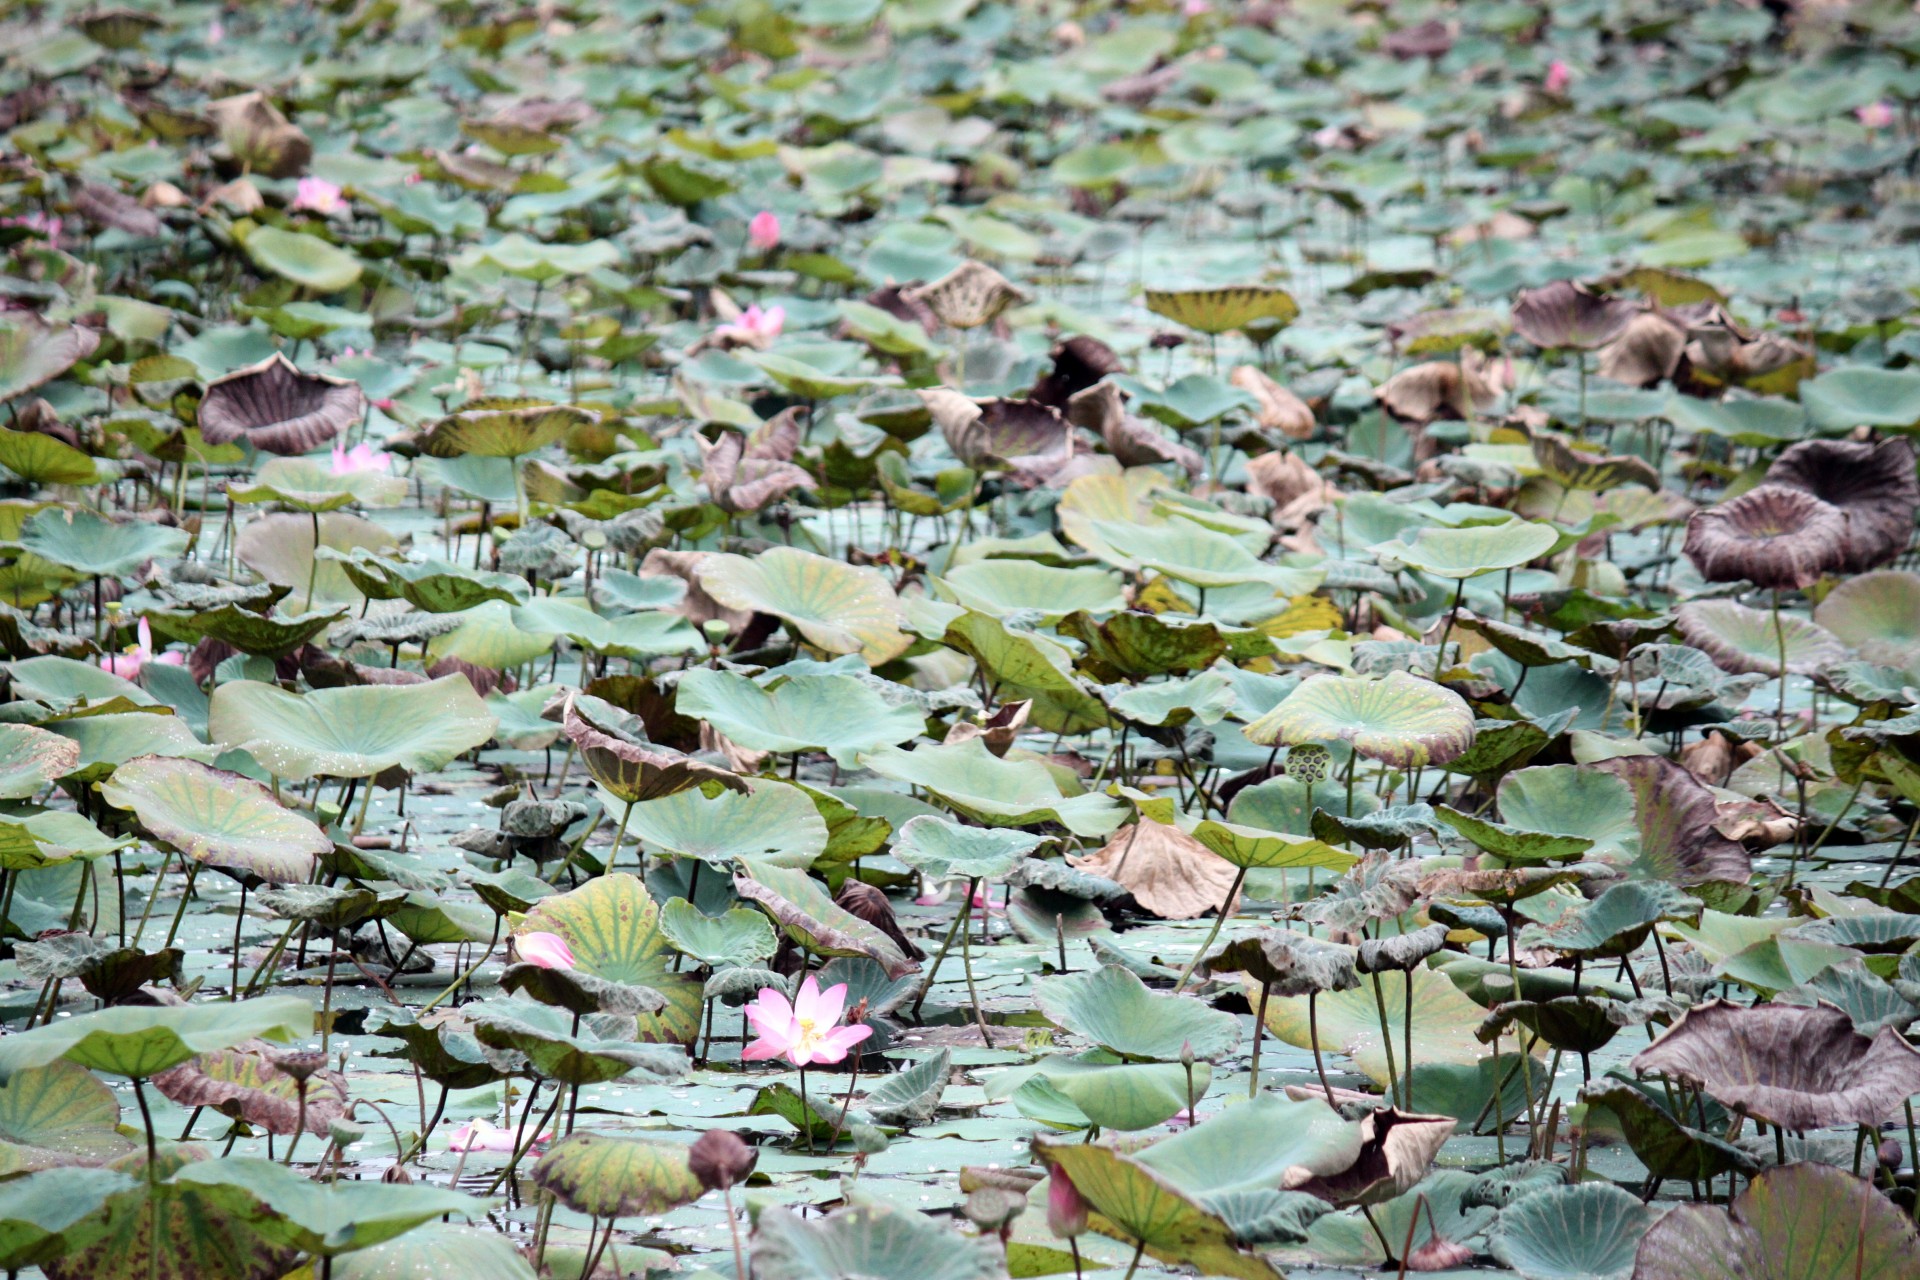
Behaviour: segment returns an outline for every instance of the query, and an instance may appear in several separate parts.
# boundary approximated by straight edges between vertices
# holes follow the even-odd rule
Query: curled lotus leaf
[[[1916,508],[1920,508],[1920,477],[1916,473],[1914,449],[1909,441],[1896,437],[1874,443],[1836,440],[1809,440],[1790,446],[1770,465],[1764,481],[1802,490],[1842,511],[1848,524],[1840,567],[1852,574],[1875,568],[1903,552],[1912,537]]]
[[[1544,349],[1596,350],[1618,337],[1636,315],[1638,309],[1628,301],[1601,293],[1584,283],[1559,279],[1537,289],[1522,290],[1512,308],[1513,330],[1529,342]]]
[[[1561,535],[1548,524],[1515,519],[1493,524],[1477,524],[1454,528],[1428,526],[1420,528],[1410,540],[1383,541],[1373,551],[1378,560],[1397,563],[1446,579],[1463,580],[1498,571],[1516,569],[1552,551]]]
[[[154,1087],[172,1101],[186,1107],[207,1107],[281,1136],[294,1133],[301,1119],[300,1083],[276,1063],[277,1048],[264,1042],[252,1042],[204,1054],[154,1076]],[[331,1123],[347,1113],[348,1081],[339,1071],[323,1069],[306,1078],[305,1132],[326,1138]]]
[[[634,1018],[612,1014],[588,1014],[583,1016],[517,996],[508,995],[462,1007],[480,1043],[496,1049],[511,1049],[525,1055],[533,1070],[561,1084],[595,1084],[620,1079],[636,1072],[655,1080],[673,1080],[685,1076],[688,1060],[679,1048],[634,1041]]]
[[[1726,1105],[1788,1129],[1805,1131],[1840,1124],[1878,1125],[1898,1114],[1907,1099],[1920,1091],[1920,1052],[1890,1027],[1869,1038],[1856,1032],[1847,1013],[1828,1005],[1809,1007],[1772,1003],[1748,1007],[1714,999],[1689,1009],[1656,1041],[1632,1060],[1634,1070],[1686,1081]]]
[[[1067,421],[1055,407],[1027,400],[998,398],[974,399],[942,387],[918,392],[955,457],[974,471],[996,468],[1038,477],[1051,474],[1071,458],[1073,451],[1072,431]]]
[[[1804,490],[1776,484],[1761,484],[1729,501],[1691,516],[1687,526],[1684,553],[1708,582],[1750,582],[1763,589],[1803,589],[1844,565],[1848,554],[1849,520],[1845,512]]]
[[[209,382],[198,409],[198,427],[207,444],[217,445],[243,440],[261,450],[282,455],[306,454],[340,435],[361,419],[366,399],[358,383],[346,378],[302,372],[277,352],[265,360]]]
[[[1315,938],[1303,932],[1268,928],[1218,947],[1204,959],[1210,973],[1242,972],[1276,997],[1285,998],[1350,989],[1359,985],[1355,951],[1350,946]]]
[[[1634,793],[1634,819],[1638,829],[1638,848],[1627,870],[1630,875],[1666,879],[1684,886],[1719,880],[1744,885],[1751,871],[1751,862],[1743,848],[1716,829],[1717,807],[1713,794],[1684,767],[1661,756],[1623,756],[1598,763],[1593,767],[1623,779]]]
[[[711,783],[745,794],[747,782],[729,770],[704,763],[649,738],[644,720],[596,697],[580,694],[569,696],[562,717],[563,732],[579,749],[583,761],[594,780],[622,803],[635,804],[670,796],[690,788]]]
[[[1289,745],[1348,741],[1359,754],[1399,768],[1445,763],[1463,754],[1474,742],[1476,723],[1472,710],[1461,696],[1439,684],[1396,670],[1380,680],[1349,676],[1321,675],[1308,678],[1273,709],[1244,728],[1248,740],[1265,746],[1279,741]]]
[[[902,296],[909,301],[924,305],[943,323],[957,329],[975,328],[990,323],[1010,307],[1023,304],[1031,297],[1026,291],[1016,286],[997,270],[978,261],[966,260],[937,280],[903,291]]]
[[[0,327],[0,400],[10,400],[28,393],[60,377],[78,363],[90,357],[99,346],[101,334],[92,329],[76,325],[51,325],[31,311],[13,311],[8,314],[7,323]]]
[[[1352,1163],[1335,1171],[1283,1178],[1282,1187],[1315,1195],[1338,1206],[1379,1204],[1406,1192],[1425,1177],[1444,1143],[1459,1123],[1450,1117],[1409,1113],[1388,1107],[1375,1110],[1358,1121],[1360,1143]]]
[[[812,954],[832,956],[862,956],[874,960],[894,979],[918,971],[920,966],[883,932],[835,903],[824,887],[802,871],[770,865],[751,864],[734,876],[734,890],[743,898],[764,910],[776,927]]]
[[[116,1006],[48,1024],[0,1039],[0,1084],[24,1070],[43,1067],[63,1059],[100,1072],[145,1079],[198,1055],[260,1037],[286,1042],[312,1033],[314,1009],[303,997],[261,997],[236,1005]]]

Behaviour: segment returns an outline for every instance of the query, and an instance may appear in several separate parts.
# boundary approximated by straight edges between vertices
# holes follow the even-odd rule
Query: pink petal
[[[818,1025],[832,1020],[821,1017],[821,994],[817,981],[812,975],[808,975],[803,981],[795,999],[793,1008],[795,1018],[802,1021],[808,1021]]]
[[[840,1022],[846,1006],[847,984],[841,983],[833,986],[820,993],[815,1008],[814,1022],[818,1025],[830,1025]]]
[[[873,1027],[863,1024],[836,1028],[823,1037],[823,1042],[843,1053],[873,1036]]]
[[[779,1056],[786,1051],[786,1042],[776,1042],[772,1037],[762,1037],[748,1044],[741,1055],[743,1061],[758,1061],[771,1059]]]
[[[753,1017],[752,1009],[757,1008],[764,1018],[789,1023],[795,1018],[795,1009],[782,992],[772,987],[765,987],[759,991],[754,1005],[747,1006],[749,1011],[748,1016]]]

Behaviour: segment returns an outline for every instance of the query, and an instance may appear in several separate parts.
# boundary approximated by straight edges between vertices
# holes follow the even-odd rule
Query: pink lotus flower
[[[783,307],[776,305],[764,311],[756,304],[749,306],[735,322],[718,325],[715,336],[732,339],[741,343],[764,348],[780,335],[784,325],[785,312]]]
[[[1182,15],[1189,18],[1199,17],[1211,12],[1213,6],[1209,0],[1184,0],[1181,9]]]
[[[775,248],[781,239],[781,224],[776,214],[763,209],[751,219],[748,229],[748,238],[753,247],[764,252]]]
[[[1884,129],[1893,125],[1896,119],[1895,107],[1885,99],[1856,108],[1855,114],[1860,123],[1865,127],[1872,130]]]
[[[178,666],[184,664],[186,655],[176,652],[155,653],[150,626],[146,618],[141,618],[137,627],[138,643],[128,647],[120,654],[100,658],[99,666],[111,674],[127,680],[135,680],[147,663]]]
[[[558,935],[550,932],[533,932],[515,937],[515,950],[522,961],[546,969],[572,970],[576,964],[575,957],[566,941]]]
[[[321,178],[312,176],[302,178],[297,182],[296,195],[291,207],[296,210],[307,210],[326,217],[345,207],[341,186]]]
[[[332,451],[331,473],[336,476],[370,472],[388,473],[392,469],[392,455],[374,449],[370,444],[362,443],[347,449],[336,445]]]
[[[516,1149],[515,1130],[511,1128],[499,1128],[483,1118],[475,1118],[449,1136],[448,1151],[458,1152],[489,1151],[512,1154]],[[532,1149],[537,1150],[553,1140],[553,1132],[549,1131],[535,1137],[531,1145]]]
[[[872,1028],[864,1025],[845,1027],[837,1026],[844,1012],[847,987],[843,982],[822,992],[813,976],[807,976],[792,1004],[776,987],[761,988],[754,1003],[746,1006],[745,1015],[758,1034],[742,1053],[743,1060],[756,1061],[784,1056],[796,1066],[803,1067],[811,1063],[837,1063],[844,1059],[848,1051],[871,1036]]]
[[[1558,95],[1565,92],[1571,83],[1573,76],[1571,68],[1565,61],[1556,59],[1550,65],[1544,81],[1545,92]]]
[[[217,18],[209,23],[206,32],[206,42],[210,45],[219,45],[225,40],[226,30],[223,23]]]

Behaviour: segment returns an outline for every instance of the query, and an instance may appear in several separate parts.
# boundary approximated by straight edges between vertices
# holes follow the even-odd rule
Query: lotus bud
[[[405,1166],[397,1163],[387,1167],[382,1173],[381,1182],[392,1185],[411,1185],[414,1181]]]
[[[1891,1172],[1899,1170],[1904,1162],[1904,1148],[1898,1140],[1889,1137],[1880,1143],[1877,1150],[1877,1157],[1880,1164]]]
[[[1180,1052],[1179,1061],[1183,1067],[1191,1069],[1195,1063],[1196,1057],[1190,1041],[1183,1041]]]
[[[757,1150],[745,1142],[730,1130],[715,1128],[704,1133],[689,1149],[688,1162],[690,1170],[704,1188],[725,1190],[744,1180],[753,1170],[757,1162]]]
[[[1055,1165],[1050,1169],[1047,1214],[1049,1230],[1057,1237],[1071,1239],[1085,1232],[1088,1227],[1088,1205],[1062,1166]]]

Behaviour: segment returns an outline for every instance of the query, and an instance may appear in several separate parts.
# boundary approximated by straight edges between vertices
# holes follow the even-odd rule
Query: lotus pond
[[[0,1272],[62,1280],[530,1280],[537,1276],[839,1280],[1461,1274],[1552,1280],[1893,1280],[1920,1275],[1920,1048],[1920,481],[1920,18],[1904,3],[903,0],[409,0],[91,4],[10,4],[0,27]]]

